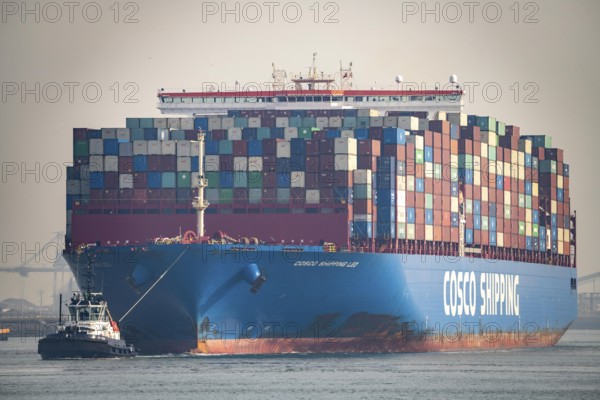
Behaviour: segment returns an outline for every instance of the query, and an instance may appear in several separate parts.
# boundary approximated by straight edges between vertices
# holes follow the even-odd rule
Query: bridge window
[[[164,97],[163,100],[164,103],[173,103],[173,98],[171,97]]]
[[[314,99],[315,102],[319,102],[323,101],[322,98],[322,96],[315,96]]]
[[[326,102],[330,102],[331,100],[331,96],[323,96],[323,101]]]
[[[357,96],[354,98],[356,100],[354,101],[361,102],[363,101],[363,96]]]
[[[333,98],[332,96],[332,101],[342,101],[342,97],[340,96],[334,96]]]
[[[354,97],[352,96],[346,96],[345,99],[346,102],[352,102],[354,101]]]
[[[284,96],[281,96],[277,97],[278,102],[287,102],[287,98]]]
[[[193,103],[203,103],[203,98],[199,97],[194,97],[192,100]]]
[[[368,102],[369,101],[375,102],[378,101],[378,97],[374,96],[369,96],[368,98]]]

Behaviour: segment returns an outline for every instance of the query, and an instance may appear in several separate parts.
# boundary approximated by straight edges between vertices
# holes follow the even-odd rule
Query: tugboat
[[[98,292],[92,292],[91,278],[92,274],[91,269],[92,260],[88,261],[87,277],[88,277],[86,290],[81,292],[74,292],[69,302],[66,303],[69,313],[67,320],[63,324],[62,317],[62,303],[59,313],[59,322],[57,332],[46,336],[38,341],[38,352],[43,360],[56,359],[87,358],[114,358],[133,357],[138,354],[138,349],[121,339],[118,324],[112,318],[102,294]]]

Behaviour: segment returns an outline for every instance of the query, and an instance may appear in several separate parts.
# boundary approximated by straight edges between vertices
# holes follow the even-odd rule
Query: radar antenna
[[[273,74],[272,72],[273,84],[273,90],[283,90],[285,89],[287,74],[285,70],[283,69],[277,69],[274,62],[273,64],[272,62]]]
[[[352,62],[350,62],[348,67],[344,68],[342,64],[342,61],[340,59],[340,89],[343,90],[351,90],[353,87],[353,79],[352,66]]]

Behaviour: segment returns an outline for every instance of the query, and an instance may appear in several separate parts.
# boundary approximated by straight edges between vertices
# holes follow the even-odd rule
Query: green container
[[[533,140],[533,146],[536,147],[552,148],[552,137],[547,135],[528,135],[520,137],[523,138],[529,138]]]
[[[470,199],[466,199],[465,202],[465,212],[468,214],[473,214],[473,201]]]
[[[131,141],[141,140],[145,140],[144,133],[144,129],[142,128],[132,128],[130,132],[131,137]]]
[[[511,212],[510,205],[504,205],[504,218],[506,219],[510,219],[511,217]]]
[[[176,173],[174,172],[163,172],[161,178],[161,187],[164,188],[175,188],[176,186]]]
[[[429,193],[426,193],[425,196],[425,208],[430,209],[434,208],[433,207],[433,194]]]
[[[400,239],[406,239],[406,224],[404,223],[398,223],[397,226],[396,230],[397,238]]]
[[[219,191],[220,190],[211,188],[212,189],[206,188],[205,191],[205,199],[211,204],[219,204]]]
[[[288,188],[278,188],[277,191],[277,203],[280,204],[286,204],[290,203],[290,189]]]
[[[152,118],[139,118],[139,128],[154,128],[154,119]]]
[[[525,195],[525,207],[529,209],[531,209],[532,205],[532,196],[530,195]]]
[[[451,182],[458,182],[458,168],[455,167],[451,167],[450,172],[450,176]]]
[[[487,216],[481,216],[481,230],[488,231],[489,229],[489,217]]]
[[[343,120],[343,127],[354,128],[354,127],[363,128],[369,128],[370,126],[370,117],[345,117]],[[350,126],[346,124],[346,121],[350,118],[352,118],[355,122],[354,121],[354,126]]]
[[[484,116],[478,116],[477,119],[477,126],[479,126],[480,130],[485,131],[489,131],[496,132],[496,120],[494,117]]]
[[[267,139],[271,138],[270,133],[270,128],[266,127],[260,127],[258,128],[257,129],[257,139],[260,140]]]
[[[235,118],[234,119],[234,127],[244,128],[248,127],[248,119],[244,117],[237,117]]]
[[[308,139],[312,139],[312,127],[307,127],[305,128],[299,128],[298,131],[298,138]]]
[[[556,160],[542,160],[540,161],[539,162],[539,171],[542,173],[551,173],[556,174],[557,170]]]
[[[497,147],[495,146],[488,146],[488,159],[491,161],[496,161],[497,149]]]
[[[126,128],[138,128],[140,127],[139,122],[140,119],[138,118],[126,118]]]
[[[247,177],[248,175],[248,187],[252,189],[252,188],[257,189],[262,189],[263,184],[262,180],[263,180],[261,171],[249,171]]]
[[[171,140],[185,140],[185,131],[183,130],[175,130],[171,131]]]
[[[219,146],[218,150],[220,155],[232,155],[233,153],[233,142],[229,140],[220,140],[218,146]]]
[[[496,129],[496,133],[500,136],[505,136],[506,134],[506,130],[505,123],[498,121],[497,120]]]
[[[438,180],[442,180],[443,178],[443,171],[442,164],[438,163],[435,163],[434,166],[434,179]]]
[[[417,149],[415,149],[415,162],[419,164],[423,164],[424,163],[424,159],[423,150]]]
[[[535,237],[539,237],[539,228],[538,224],[532,224],[532,236]]]
[[[372,187],[371,185],[361,184],[355,184],[353,187],[353,194],[355,199],[371,199],[372,197]]]
[[[219,189],[219,196],[220,204],[232,204],[233,200],[233,189]]]
[[[191,173],[189,172],[178,172],[177,175],[177,187],[180,188],[187,188],[191,187]]]
[[[207,172],[205,173],[209,189],[210,188],[219,188],[220,184],[220,177],[219,172]]]
[[[302,127],[305,128],[310,128],[316,126],[316,118],[312,117],[304,117],[302,120]]]
[[[235,171],[233,177],[234,181],[233,183],[235,188],[247,188],[248,186],[248,173],[245,171]]]
[[[89,142],[86,140],[76,140],[74,144],[74,148],[73,152],[75,157],[85,157],[89,156]]]
[[[294,127],[301,128],[302,126],[302,117],[290,117],[289,120],[289,127]]]
[[[518,194],[518,205],[519,207],[524,208],[525,206],[525,195],[523,194]]]
[[[252,188],[250,189],[249,190],[249,204],[260,204],[262,199],[262,189],[256,188]]]
[[[519,230],[519,235],[525,235],[525,223],[524,221],[520,221],[518,222]]]

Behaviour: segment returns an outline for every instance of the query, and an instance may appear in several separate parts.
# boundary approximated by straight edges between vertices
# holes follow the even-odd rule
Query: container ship
[[[103,292],[126,339],[144,354],[192,352],[215,354],[242,354],[350,352],[413,352],[554,346],[577,315],[575,220],[570,208],[569,169],[561,149],[553,147],[550,135],[521,135],[520,128],[489,117],[462,113],[462,90],[454,75],[445,89],[401,90],[401,77],[397,76],[398,90],[353,89],[351,64],[334,77],[317,72],[314,62],[308,73],[288,76],[273,66],[274,85],[268,90],[247,90],[157,91],[158,106],[164,118],[127,118],[123,128],[73,129],[73,166],[68,168],[66,243],[64,255],[79,282],[87,264],[85,249],[94,244],[95,290]]]

